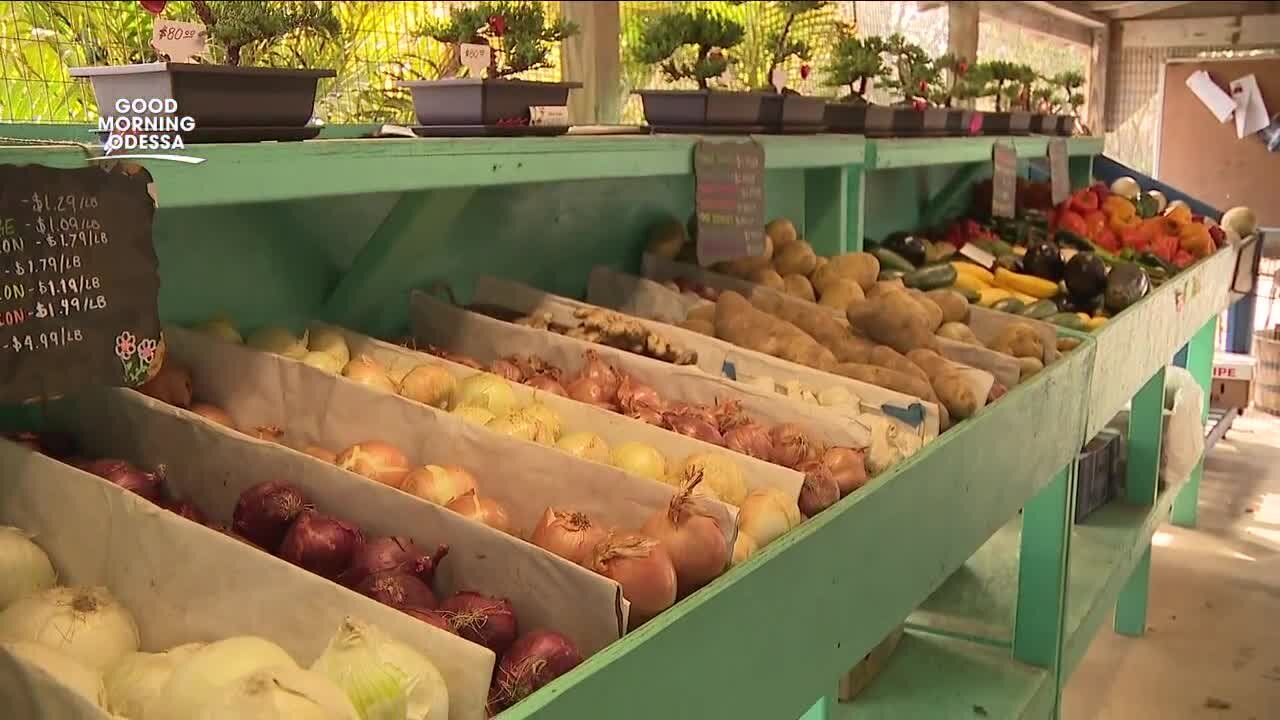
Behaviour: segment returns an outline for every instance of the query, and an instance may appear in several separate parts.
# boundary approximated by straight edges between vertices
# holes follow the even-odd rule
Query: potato
[[[973,345],[981,346],[981,343],[968,326],[959,322],[945,322],[938,330],[936,334],[940,337]]]
[[[785,292],[790,295],[814,303],[816,299],[813,287],[808,279],[804,275],[796,274],[791,274],[783,277]]]
[[[906,291],[905,286],[900,278],[883,281],[877,281],[870,289],[866,291],[866,297],[870,299],[879,297],[884,294],[893,291]]]
[[[793,223],[788,218],[776,218],[765,225],[765,232],[773,241],[773,246],[776,252],[784,248],[793,243],[798,239],[797,231]]]
[[[934,391],[940,401],[947,409],[951,417],[957,419],[963,419],[973,416],[985,403],[985,398],[976,397],[971,385],[963,375],[960,367],[933,351],[924,349],[917,349],[906,354],[909,359],[928,373]]]
[[[1018,358],[1025,357],[1043,358],[1044,354],[1043,342],[1038,332],[1033,328],[1023,323],[1014,323],[1003,327],[994,340],[989,345],[990,349]]]
[[[832,372],[858,381],[865,382],[931,402],[935,396],[933,390],[928,382],[912,375],[874,365],[848,362],[836,365]]]
[[[1031,357],[1019,357],[1018,361],[1020,368],[1020,382],[1025,381],[1039,372],[1044,369],[1044,364],[1039,358]]]
[[[853,281],[845,278],[836,278],[833,282],[829,283],[825,289],[821,291],[819,305],[832,308],[844,312],[854,303],[865,301],[865,295],[860,285]]]
[[[860,334],[881,344],[887,345],[901,353],[920,348],[933,349],[937,344],[929,319],[922,308],[906,292],[890,292],[850,308],[847,312],[850,325],[859,330]]]
[[[705,302],[691,308],[686,315],[686,320],[705,321],[703,322],[714,323],[715,313],[715,303],[709,302]]]
[[[916,377],[927,382],[929,378],[925,371],[914,363],[904,355],[885,345],[876,345],[869,355],[868,363]]]
[[[649,240],[646,246],[646,252],[671,260],[676,258],[688,240],[685,225],[675,220],[669,220],[654,227],[650,234]]]
[[[715,323],[700,319],[688,318],[677,326],[679,327],[712,337],[716,336],[714,324]]]
[[[867,292],[875,283],[880,270],[879,260],[873,254],[862,252],[852,252],[833,257],[826,267],[837,276],[854,280]]]
[[[839,362],[865,362],[875,343],[865,339],[853,336],[849,328],[842,324],[833,313],[822,311],[795,299],[770,293],[753,293],[751,300],[754,307],[797,327],[833,353]]]
[[[740,258],[715,264],[712,268],[718,272],[738,277],[745,278],[752,272],[769,268],[773,257],[774,251],[772,239],[767,233],[764,237],[764,249],[760,255]]]
[[[944,314],[941,308],[921,291],[916,289],[909,289],[908,292],[916,303],[925,313],[928,319],[930,328],[930,332],[936,332],[944,321]]]
[[[726,291],[721,294],[716,306],[715,329],[717,337],[742,347],[822,370],[830,370],[837,362],[832,353],[796,326],[755,308],[744,296],[732,291]]]
[[[808,243],[802,240],[798,240],[778,251],[773,258],[773,268],[782,275],[798,274],[806,276],[815,269],[817,262],[817,257],[812,248]]]
[[[1057,341],[1057,350],[1062,353],[1068,352],[1079,346],[1081,342],[1080,339],[1071,337],[1060,337]]]
[[[950,289],[943,288],[930,291],[924,294],[942,310],[945,323],[967,323],[970,311],[970,306],[968,301],[962,294]]]
[[[814,272],[810,273],[809,277],[812,282],[829,262],[828,258],[819,255],[816,260]]]
[[[749,281],[776,290],[785,291],[786,285],[782,276],[770,267],[750,272],[745,278]]]

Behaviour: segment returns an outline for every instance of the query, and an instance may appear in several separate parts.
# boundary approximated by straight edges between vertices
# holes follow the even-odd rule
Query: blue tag
[[[914,403],[906,408],[885,404],[881,406],[881,409],[886,415],[904,422],[913,427],[918,427],[923,423],[925,416],[925,411],[922,405],[918,403]]]
[[[733,362],[725,360],[722,365],[722,374],[727,378],[736,381],[737,379],[736,372],[736,368]]]

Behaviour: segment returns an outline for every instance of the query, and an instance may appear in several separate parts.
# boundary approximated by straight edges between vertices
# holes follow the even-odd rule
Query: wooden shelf
[[[982,136],[969,138],[904,138],[867,140],[866,166],[869,170],[984,162],[990,162],[993,144],[998,141],[1013,145],[1020,158],[1046,157],[1048,143],[1052,138],[1045,136]],[[1067,137],[1068,156],[1092,156],[1103,152],[1103,139],[1094,137]]]

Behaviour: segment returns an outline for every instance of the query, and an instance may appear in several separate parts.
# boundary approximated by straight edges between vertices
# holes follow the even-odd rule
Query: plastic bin
[[[1120,447],[1120,434],[1104,429],[1087,444],[1078,457],[1077,466],[1077,491],[1074,523],[1081,523],[1092,513],[1123,492],[1123,478]]]

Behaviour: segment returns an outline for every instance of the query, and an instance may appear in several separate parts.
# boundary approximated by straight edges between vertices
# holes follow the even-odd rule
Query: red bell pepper
[[[1172,262],[1179,249],[1179,240],[1176,236],[1170,235],[1159,235],[1152,240],[1150,250],[1151,252],[1167,262]]]
[[[1074,193],[1070,199],[1070,205],[1072,210],[1083,215],[1096,210],[1100,209],[1101,201],[1098,195],[1093,188],[1085,188]]]
[[[1083,238],[1088,238],[1088,228],[1082,215],[1071,210],[1065,210],[1057,213],[1057,228],[1071,232]]]
[[[1188,251],[1180,250],[1174,255],[1172,262],[1174,265],[1180,269],[1185,268],[1192,264],[1196,261],[1196,257]]]
[[[1107,230],[1108,221],[1106,215],[1101,211],[1095,210],[1084,215],[1083,218],[1086,230],[1086,237],[1092,240],[1096,240],[1101,236],[1102,232]]]
[[[1105,228],[1096,237],[1091,238],[1095,245],[1111,252],[1118,252],[1122,249],[1122,245],[1119,239],[1115,233],[1109,229]]]
[[[1137,228],[1128,228],[1121,232],[1120,237],[1121,244],[1125,247],[1133,249],[1136,253],[1146,251],[1149,247],[1149,242],[1140,232]]]

